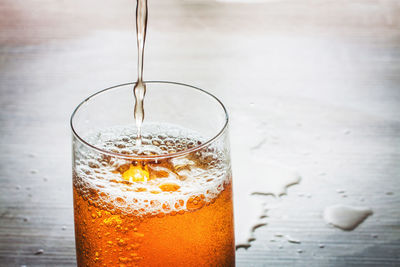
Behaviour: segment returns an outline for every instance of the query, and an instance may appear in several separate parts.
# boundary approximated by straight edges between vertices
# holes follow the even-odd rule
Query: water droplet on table
[[[43,249],[39,249],[33,254],[35,255],[39,255],[44,254],[44,250]]]
[[[360,207],[347,206],[343,205],[334,205],[325,208],[323,216],[326,223],[330,224],[334,226],[343,230],[353,230],[369,216],[373,214],[373,212],[370,208]]]
[[[289,243],[299,244],[302,242],[299,240],[294,238],[289,235],[286,235],[286,238]]]

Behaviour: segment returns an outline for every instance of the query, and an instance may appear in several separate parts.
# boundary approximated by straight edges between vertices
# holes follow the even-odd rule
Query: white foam
[[[202,197],[205,202],[210,201],[218,196],[218,195],[230,181],[230,166],[225,157],[222,150],[215,144],[192,153],[169,160],[169,166],[174,167],[174,172],[154,161],[146,164],[151,171],[163,171],[169,175],[167,177],[151,179],[146,182],[131,182],[123,180],[121,174],[116,171],[120,166],[130,164],[132,160],[108,156],[89,149],[77,142],[74,171],[74,185],[82,196],[90,198],[93,204],[103,207],[114,207],[123,214],[134,214],[138,216],[152,214],[176,212],[187,209],[187,204],[190,199],[196,197]],[[143,136],[142,149],[137,147],[135,141],[136,133],[134,128],[129,126],[112,128],[92,133],[86,138],[91,144],[114,153],[119,153],[125,151],[124,155],[144,155],[149,150],[151,154],[164,155],[170,153],[169,151],[185,150],[203,142],[197,133],[171,124],[154,124],[143,128]],[[172,183],[180,187],[174,192],[162,191],[159,186],[166,183]],[[159,148],[163,146],[167,147],[165,151]]]

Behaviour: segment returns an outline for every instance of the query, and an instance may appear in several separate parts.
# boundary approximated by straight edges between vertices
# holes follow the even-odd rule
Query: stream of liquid
[[[134,88],[135,102],[134,114],[137,130],[136,146],[141,146],[142,141],[141,134],[141,128],[144,118],[144,106],[143,104],[146,91],[146,86],[143,80],[143,72],[144,50],[147,27],[147,17],[148,11],[147,0],[137,0],[136,17],[136,31],[137,35],[138,57],[138,76],[137,81]]]

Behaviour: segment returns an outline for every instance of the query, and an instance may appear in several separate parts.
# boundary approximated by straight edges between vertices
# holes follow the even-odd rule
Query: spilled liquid
[[[272,160],[264,155],[263,151],[271,142],[265,137],[269,136],[263,131],[264,125],[259,125],[263,118],[258,116],[263,113],[258,112],[250,114],[253,116],[245,116],[242,111],[236,114],[234,109],[231,115],[236,118],[236,122],[231,125],[232,168],[234,180],[233,184],[234,190],[235,224],[235,239],[237,248],[249,248],[251,243],[256,238],[255,231],[261,227],[267,226],[268,222],[268,212],[271,208],[271,199],[274,202],[281,201],[280,196],[287,194],[288,187],[300,183],[301,179],[300,174],[289,166]],[[254,130],[243,133],[242,125]],[[272,142],[276,142],[275,138]]]
[[[360,224],[369,216],[373,214],[373,211],[369,208],[363,207],[359,207],[340,205],[334,205],[325,208],[323,216],[326,223],[330,224],[334,226],[343,230],[347,230],[349,231],[354,229]]]
[[[245,248],[250,246],[250,242],[255,239],[254,232],[256,229],[267,224],[268,215],[267,217],[268,207],[255,195],[260,195],[278,197],[286,194],[287,187],[299,183],[301,179],[300,175],[296,172],[285,166],[279,164],[241,155],[240,158],[241,165],[237,165],[233,164],[233,171],[235,178],[234,184],[235,206],[235,236],[237,248],[243,247]],[[242,166],[257,166],[257,167],[250,170]]]
[[[147,27],[147,12],[148,14],[147,0],[137,0],[136,17],[136,30],[137,36],[138,58],[138,77],[134,89],[135,103],[134,114],[137,130],[136,146],[140,146],[142,141],[141,138],[141,133],[142,125],[144,118],[144,99],[146,91],[146,86],[143,80],[143,72],[144,50]]]

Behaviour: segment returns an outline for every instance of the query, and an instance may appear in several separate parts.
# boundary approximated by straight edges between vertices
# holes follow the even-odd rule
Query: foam
[[[76,141],[74,145],[74,186],[81,196],[88,199],[92,204],[111,211],[129,215],[141,216],[176,213],[201,207],[216,198],[230,181],[230,167],[227,156],[224,156],[223,148],[216,143],[200,150],[186,155],[165,160],[154,161],[146,163],[151,173],[158,172],[163,172],[166,177],[151,179],[146,182],[131,182],[123,180],[120,173],[115,170],[132,162],[127,159],[114,157],[97,152]],[[136,130],[134,126],[122,126],[104,129],[99,131],[90,133],[85,138],[89,143],[104,150],[125,155],[135,156],[146,155],[164,155],[189,149],[204,142],[203,138],[196,132],[171,124],[148,124],[143,129],[142,147],[136,147]],[[159,188],[166,184],[176,185],[177,191],[164,191]],[[191,203],[200,203],[196,207]]]

